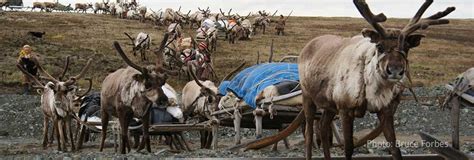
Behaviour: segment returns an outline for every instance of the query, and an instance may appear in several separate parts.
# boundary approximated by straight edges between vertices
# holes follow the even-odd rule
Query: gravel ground
[[[39,105],[40,97],[35,95],[23,95],[5,94],[0,96],[0,140],[0,159],[23,158],[27,159],[50,158],[70,158],[74,159],[93,158],[105,159],[114,158],[125,158],[138,159],[145,158],[150,159],[158,157],[178,158],[189,157],[244,157],[248,158],[267,157],[304,157],[304,146],[302,134],[299,130],[289,137],[291,148],[286,150],[281,143],[279,146],[279,151],[275,152],[267,148],[258,151],[236,152],[225,150],[225,148],[232,146],[234,133],[232,128],[221,128],[219,146],[219,150],[198,149],[199,145],[198,133],[190,132],[185,134],[194,151],[188,152],[175,153],[170,151],[167,146],[156,144],[152,145],[153,154],[146,154],[133,152],[124,156],[114,154],[111,146],[103,153],[98,152],[97,141],[91,144],[85,144],[89,147],[79,152],[67,153],[54,151],[55,147],[50,147],[46,150],[42,150],[40,146],[42,131],[42,114]],[[403,101],[399,107],[396,114],[396,130],[398,138],[401,142],[410,142],[419,143],[419,138],[416,134],[421,131],[429,133],[436,136],[445,141],[449,141],[451,130],[449,121],[450,117],[449,110],[441,110],[438,105],[439,101],[435,99],[423,99],[422,102],[434,105],[420,105],[412,100]],[[472,108],[463,108],[461,111],[461,128],[460,132],[462,143],[461,150],[466,153],[470,153],[474,152],[474,116],[468,116],[474,112]],[[366,130],[375,127],[378,121],[375,115],[369,114],[363,118],[358,119],[354,122],[356,131]],[[415,88],[415,93],[420,97],[432,97],[445,95],[446,90],[441,86],[430,88]],[[367,145],[356,149],[355,154],[388,154],[387,149],[373,145]],[[428,150],[420,146],[415,147],[409,146],[400,148],[404,154],[409,154],[432,153]],[[253,129],[244,129],[243,134],[243,141],[253,140],[255,138]],[[342,149],[335,147],[331,151],[335,155],[343,155]],[[265,130],[264,136],[275,134],[277,131]],[[321,155],[320,149],[314,149],[314,155]],[[383,136],[376,138],[377,143],[384,140]]]

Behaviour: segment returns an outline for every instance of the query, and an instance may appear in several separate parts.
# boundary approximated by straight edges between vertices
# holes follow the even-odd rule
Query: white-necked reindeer
[[[387,19],[384,14],[373,14],[364,0],[353,0],[355,5],[361,14],[374,29],[363,29],[362,34],[349,38],[333,35],[324,35],[311,40],[301,51],[298,64],[301,86],[303,93],[304,119],[302,113],[280,134],[262,140],[249,146],[248,149],[259,148],[274,143],[279,139],[288,135],[296,129],[298,124],[305,120],[306,124],[305,137],[306,159],[311,159],[312,154],[313,126],[313,117],[316,109],[324,111],[318,129],[321,135],[323,149],[325,158],[330,159],[331,136],[332,130],[330,126],[336,114],[341,118],[344,141],[345,158],[351,160],[354,146],[353,137],[353,122],[356,117],[363,117],[367,111],[377,114],[380,121],[385,138],[390,144],[390,151],[394,159],[402,159],[400,151],[396,144],[394,125],[394,115],[404,88],[402,83],[409,80],[408,54],[409,50],[418,46],[424,35],[414,32],[420,29],[425,29],[432,25],[438,25],[450,23],[445,19],[441,19],[453,11],[455,7],[449,7],[444,11],[422,19],[422,15],[433,1],[427,0],[403,29],[386,28],[379,24]]]

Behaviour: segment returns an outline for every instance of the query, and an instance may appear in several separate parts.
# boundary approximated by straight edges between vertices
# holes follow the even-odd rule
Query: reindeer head
[[[371,42],[376,44],[376,52],[378,59],[377,69],[384,79],[394,82],[400,81],[408,71],[408,62],[407,57],[410,49],[416,47],[420,44],[420,40],[425,36],[414,32],[419,29],[425,29],[432,25],[448,24],[450,22],[445,19],[441,19],[456,9],[453,7],[448,7],[445,11],[439,12],[426,18],[420,19],[422,15],[434,0],[426,0],[424,4],[420,8],[415,15],[403,29],[387,28],[389,29],[384,28],[380,23],[386,21],[386,16],[382,13],[375,15],[371,12],[365,0],[353,0],[354,3],[361,14],[372,26],[375,29],[368,29],[366,28],[362,30],[362,35],[370,39]]]
[[[162,60],[162,53],[157,53],[157,59],[155,65],[151,65],[144,67],[142,67],[132,62],[125,54],[118,42],[114,42],[114,46],[117,51],[124,61],[131,67],[140,72],[131,76],[138,83],[144,87],[140,88],[140,92],[150,101],[155,103],[160,104],[168,101],[161,87],[164,85],[168,77],[167,74],[176,74],[176,73],[168,70],[163,67]],[[168,38],[168,34],[166,34],[161,44],[160,48],[158,52],[162,51]]]
[[[68,80],[64,81],[63,78],[68,69],[69,63],[70,56],[66,57],[65,65],[61,74],[57,79],[53,77],[43,69],[42,65],[34,58],[32,59],[42,73],[47,76],[42,78],[49,80],[49,81],[45,86],[35,77],[24,70],[21,66],[17,66],[20,70],[36,83],[42,89],[41,91],[42,93],[46,92],[53,91],[55,96],[56,101],[60,102],[63,106],[58,106],[64,109],[64,111],[69,111],[74,99],[74,96],[76,96],[77,89],[76,82],[83,77],[85,73],[88,69],[92,60],[93,59],[89,59],[86,64],[78,75],[70,77]]]

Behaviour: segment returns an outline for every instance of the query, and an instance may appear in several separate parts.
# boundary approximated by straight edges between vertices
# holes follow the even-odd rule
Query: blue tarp
[[[231,80],[222,82],[219,88],[219,94],[225,95],[227,91],[232,91],[235,95],[244,100],[247,104],[253,108],[256,108],[256,103],[255,99],[258,94],[264,90],[268,86],[277,84],[284,81],[299,81],[299,78],[297,64],[291,63],[265,63],[252,66],[243,70],[239,73]]]

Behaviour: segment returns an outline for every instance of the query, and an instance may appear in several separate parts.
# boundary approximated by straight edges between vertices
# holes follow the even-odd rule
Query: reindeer
[[[87,9],[90,9],[88,8],[92,9],[93,7],[94,6],[90,3],[77,3],[75,4],[75,8],[74,10],[78,12],[81,11],[83,12],[81,13],[86,13]]]
[[[108,6],[109,1],[106,2],[103,0],[102,3],[98,2],[97,1],[94,5],[94,14],[96,14],[100,11],[102,11],[103,14],[106,14],[109,10],[109,4]]]
[[[127,14],[127,13],[129,10],[129,4],[121,2],[122,3],[117,3],[115,6],[115,11],[118,18],[126,18]]]
[[[198,10],[189,17],[190,27],[192,29],[195,23],[198,27],[201,26],[201,22],[208,18],[209,18],[210,14],[210,11],[208,6],[206,10],[204,10],[198,7],[199,12]]]
[[[440,19],[455,11],[455,7],[449,7],[445,10],[423,19],[420,18],[433,1],[429,0],[425,1],[415,15],[403,29],[389,28],[384,28],[380,23],[387,19],[383,13],[375,15],[370,11],[367,3],[363,0],[353,0],[354,4],[364,18],[374,29],[363,29],[362,34],[349,38],[332,35],[324,35],[311,40],[301,51],[298,64],[303,95],[304,116],[298,116],[290,125],[300,124],[304,119],[306,123],[305,137],[306,149],[306,160],[311,158],[313,135],[313,116],[316,109],[323,110],[319,129],[325,158],[330,160],[330,146],[331,122],[338,113],[342,123],[344,142],[344,147],[346,159],[351,159],[354,147],[353,136],[353,122],[355,117],[363,117],[366,111],[377,114],[385,137],[390,144],[390,151],[394,159],[402,159],[399,149],[396,145],[396,140],[394,128],[394,115],[404,88],[402,83],[406,81],[411,82],[407,58],[409,50],[418,46],[423,35],[414,32],[420,29],[425,29],[432,25],[448,24],[450,20]],[[277,140],[288,135],[297,128],[289,127],[279,135],[261,140],[270,144]],[[255,148],[258,144],[247,148]]]
[[[253,26],[249,19],[248,18],[251,14],[250,12],[247,16],[243,17],[242,18],[239,14],[235,14],[239,17],[238,18],[237,22],[241,24],[242,28],[242,32],[241,33],[240,38],[246,39],[250,39],[253,33]]]
[[[167,78],[167,74],[171,74],[172,72],[163,68],[162,63],[162,57],[161,53],[168,38],[168,34],[165,34],[157,54],[156,65],[150,65],[146,67],[142,67],[132,62],[124,53],[118,42],[114,42],[114,46],[118,53],[126,63],[128,67],[120,69],[108,75],[104,80],[102,84],[101,97],[101,106],[102,136],[100,150],[102,152],[104,147],[109,119],[110,116],[118,117],[120,126],[121,135],[120,152],[124,155],[126,152],[125,147],[127,147],[130,152],[130,146],[128,140],[128,128],[130,120],[134,117],[141,119],[143,123],[143,133],[142,140],[138,149],[139,151],[146,147],[147,152],[151,152],[150,144],[149,131],[148,133],[150,115],[149,111],[150,107],[153,103],[160,104],[167,102],[168,99],[165,95],[161,87],[165,84]]]
[[[196,36],[198,39],[202,40],[209,46],[211,51],[216,51],[217,45],[217,39],[218,31],[215,27],[211,27],[207,29],[206,29],[203,27],[200,27]]]
[[[46,6],[45,6],[44,2],[33,2],[33,6],[31,10],[32,11],[37,8],[41,9],[40,10],[40,12],[43,12],[43,10],[47,10]]]
[[[107,7],[108,9],[108,13],[109,11],[111,15],[114,16],[117,14],[117,3],[113,2],[109,2],[111,3],[108,3]]]
[[[189,70],[189,72],[192,76],[194,80],[189,82],[183,87],[182,94],[183,112],[185,119],[192,117],[196,117],[199,121],[212,120],[213,129],[212,134],[208,132],[201,132],[201,148],[211,148],[211,140],[213,143],[213,149],[217,149],[217,128],[218,120],[214,117],[212,117],[210,113],[217,110],[217,105],[220,100],[220,96],[218,95],[218,91],[217,87],[214,82],[208,80],[204,81],[198,80],[198,79],[193,71]],[[246,64],[244,63],[224,77],[223,81],[227,79],[233,74],[242,68]],[[188,65],[189,68],[192,67]]]
[[[165,25],[169,25],[170,23],[174,23],[179,22],[179,16],[176,14],[180,11],[181,7],[181,5],[178,10],[178,11],[175,12],[173,9],[169,8],[165,9],[164,18],[163,20]]]
[[[53,2],[43,2],[44,5],[47,12],[51,12],[57,7],[59,3]]]
[[[227,35],[226,33],[228,40],[229,44],[235,44],[235,40],[238,39],[240,39],[243,35],[244,30],[241,24],[235,23],[230,23],[229,25],[230,29],[226,31]]]
[[[150,8],[150,12],[146,12],[145,16],[145,20],[147,20],[152,21],[154,25],[162,25],[162,23],[164,16],[163,18],[163,13],[160,8],[157,12],[156,12],[151,9]]]
[[[256,29],[259,28],[262,30],[262,34],[265,34],[266,28],[271,22],[271,19],[267,16],[269,16],[269,13],[267,13],[263,10],[264,11],[258,11],[259,16],[255,17],[253,23],[253,33],[255,36],[256,32],[257,34]],[[273,15],[270,16],[273,17],[278,11],[279,10],[275,11]]]
[[[145,18],[147,11],[147,7],[143,6],[139,6],[138,8],[137,6],[139,16],[140,16],[139,20],[141,21],[139,22],[145,22],[146,18]]]
[[[124,33],[131,41],[133,45],[133,47],[132,51],[134,56],[136,56],[136,52],[140,52],[141,57],[142,61],[146,61],[146,50],[149,50],[151,45],[151,38],[148,34],[141,32],[140,32],[135,39],[131,37],[128,33]]]
[[[234,17],[231,13],[232,9],[233,8],[230,8],[226,16],[226,13],[222,11],[223,10],[219,8],[220,14],[217,14],[216,17],[217,17],[216,20],[228,20]]]
[[[53,129],[56,134],[58,141],[58,151],[67,150],[66,145],[66,141],[65,134],[69,133],[69,137],[71,145],[71,150],[75,150],[73,137],[72,132],[71,123],[72,107],[71,105],[77,89],[74,85],[77,81],[83,77],[90,65],[91,60],[90,58],[85,66],[78,75],[71,77],[66,81],[61,81],[67,70],[69,63],[69,56],[66,59],[66,64],[63,71],[61,75],[58,79],[54,78],[43,69],[41,64],[35,59],[32,60],[37,64],[39,70],[46,75],[45,79],[49,80],[49,82],[45,84],[42,83],[32,75],[25,70],[19,65],[16,66],[25,74],[30,78],[42,89],[37,90],[41,95],[41,106],[43,113],[44,118],[43,135],[43,148],[46,149],[48,142],[47,138],[48,132],[48,124],[52,118],[53,124]],[[55,103],[59,101],[59,105]]]

